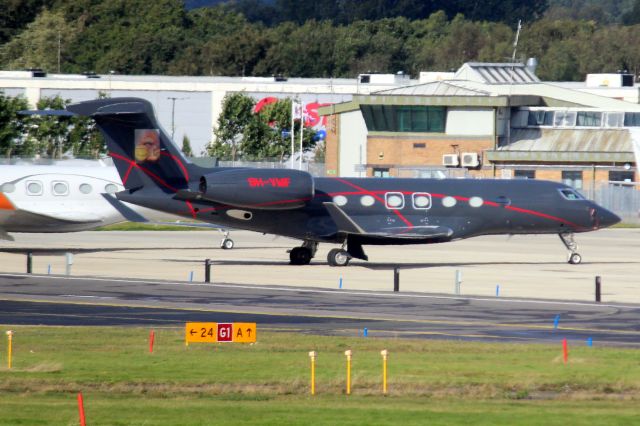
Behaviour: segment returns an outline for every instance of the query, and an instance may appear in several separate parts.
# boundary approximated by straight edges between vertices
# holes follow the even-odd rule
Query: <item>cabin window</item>
[[[107,184],[105,187],[105,192],[111,194],[112,194],[118,191],[118,187],[114,184]]]
[[[79,186],[79,189],[82,194],[88,194],[92,192],[92,187],[90,184],[84,183]]]
[[[412,200],[413,208],[418,210],[423,209],[421,210],[426,210],[431,208],[432,201],[430,193],[412,193]]]
[[[41,182],[37,181],[27,181],[26,183],[27,193],[28,195],[32,195],[34,196],[43,194],[43,186]]]
[[[453,207],[457,204],[457,200],[453,197],[451,196],[447,196],[442,199],[442,205],[445,207],[449,208]]]
[[[572,189],[564,188],[566,189],[561,189],[560,192],[563,197],[568,200],[584,200],[584,198],[581,194],[576,191]]]
[[[583,171],[562,171],[562,182],[566,185],[570,186],[576,189],[583,189]]]
[[[55,196],[64,196],[68,195],[69,191],[68,184],[65,182],[58,181],[54,181],[53,183],[52,181],[52,191]]]
[[[5,183],[0,186],[0,192],[7,193],[11,193],[15,191],[15,184],[11,183]]]
[[[360,198],[360,202],[362,206],[366,207],[370,207],[371,206],[375,203],[375,199],[373,196],[369,195],[365,195]]]
[[[348,201],[347,197],[346,197],[342,195],[338,195],[333,197],[333,202],[338,206],[342,206],[346,205]]]
[[[476,196],[469,198],[469,205],[472,207],[477,208],[481,207],[484,203],[484,200],[480,197]]]
[[[388,209],[400,209],[404,208],[404,197],[402,193],[396,192],[385,193],[385,204]]]

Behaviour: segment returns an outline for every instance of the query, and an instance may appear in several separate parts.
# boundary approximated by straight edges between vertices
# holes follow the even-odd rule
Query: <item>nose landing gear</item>
[[[574,239],[574,233],[559,233],[559,237],[565,246],[570,252],[568,259],[568,264],[581,264],[582,259],[581,255],[577,251],[578,246]]]

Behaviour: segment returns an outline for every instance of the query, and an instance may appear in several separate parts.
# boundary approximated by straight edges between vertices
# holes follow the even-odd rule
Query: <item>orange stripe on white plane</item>
[[[0,192],[0,210],[16,210],[14,205],[11,202],[4,194]]]

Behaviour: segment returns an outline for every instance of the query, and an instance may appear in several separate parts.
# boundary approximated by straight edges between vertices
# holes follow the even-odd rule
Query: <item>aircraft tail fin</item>
[[[147,100],[136,98],[107,98],[77,103],[67,106],[67,110],[76,114],[93,118],[104,136],[111,155],[126,189],[135,190],[147,186],[156,186],[169,194],[189,187],[190,176],[196,177],[198,167],[189,163],[175,144],[163,130],[157,121],[152,105]]]

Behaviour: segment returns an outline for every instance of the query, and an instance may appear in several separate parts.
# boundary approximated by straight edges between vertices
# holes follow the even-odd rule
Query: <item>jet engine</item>
[[[271,210],[284,210],[300,208],[314,197],[314,184],[313,177],[307,172],[288,169],[242,169],[229,169],[210,173],[201,177],[199,187],[202,199],[237,207]]]

